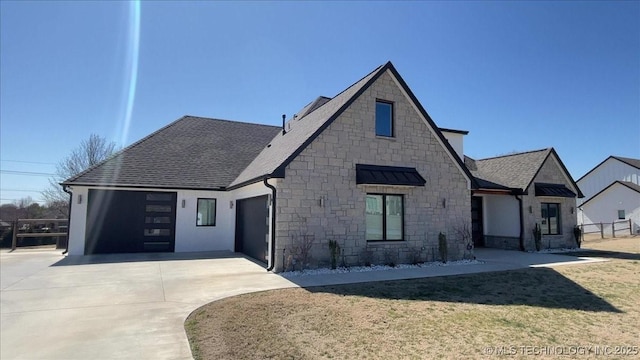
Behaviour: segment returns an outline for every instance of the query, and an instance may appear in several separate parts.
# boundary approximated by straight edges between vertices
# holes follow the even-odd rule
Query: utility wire
[[[0,173],[3,173],[17,175],[38,176],[54,176],[57,174],[50,173],[38,172],[22,171],[10,170],[6,170],[2,169],[1,171],[0,169]]]
[[[26,189],[20,189],[6,188],[4,189],[0,188],[0,192],[13,192],[17,191],[22,192],[42,192],[42,190]]]
[[[28,161],[18,160],[14,160],[0,159],[1,162],[23,163],[30,164],[52,165],[56,165],[55,163],[43,162]]]

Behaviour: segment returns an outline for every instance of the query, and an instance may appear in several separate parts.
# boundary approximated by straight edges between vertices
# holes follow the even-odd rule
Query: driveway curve
[[[192,359],[191,353],[183,325],[185,319],[191,311],[213,300],[248,292],[297,286],[278,275],[267,273],[262,266],[232,253],[156,254],[93,256],[81,257],[64,257],[59,250],[19,250],[12,253],[0,252],[0,358],[5,359]]]

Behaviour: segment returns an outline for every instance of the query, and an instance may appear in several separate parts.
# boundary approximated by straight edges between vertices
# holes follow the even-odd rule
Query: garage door
[[[263,262],[267,262],[268,240],[268,196],[261,196],[236,201],[236,228],[235,251],[243,253],[255,259]]]
[[[85,254],[125,253],[148,252],[173,252],[175,247],[175,231],[176,193],[165,192],[96,190],[90,190],[88,196],[87,228],[85,246]]]

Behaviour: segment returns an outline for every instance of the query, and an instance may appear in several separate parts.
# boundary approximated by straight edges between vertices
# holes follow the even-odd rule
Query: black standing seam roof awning
[[[535,196],[541,196],[562,197],[566,197],[570,198],[578,196],[574,192],[569,189],[563,184],[553,184],[539,183],[535,183]]]
[[[418,172],[415,168],[383,166],[360,164],[356,164],[356,184],[387,185],[418,186],[424,186],[426,181]]]

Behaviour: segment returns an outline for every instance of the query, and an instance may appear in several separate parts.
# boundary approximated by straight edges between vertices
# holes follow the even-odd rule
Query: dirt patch
[[[608,346],[626,346],[637,354],[640,335],[637,325],[640,321],[640,261],[613,256],[609,262],[550,268],[533,268],[506,272],[310,288],[277,290],[239,296],[211,303],[192,313],[185,324],[195,359],[371,359],[476,358],[499,353],[518,358],[534,355],[554,357],[575,352],[576,357],[584,358],[597,357],[597,352]],[[634,255],[640,254],[640,240],[636,238],[584,244],[589,250]]]

